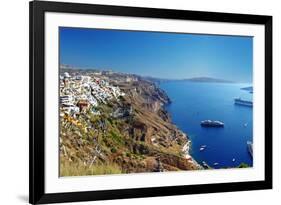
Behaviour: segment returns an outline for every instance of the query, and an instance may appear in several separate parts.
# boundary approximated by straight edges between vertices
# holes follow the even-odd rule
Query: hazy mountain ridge
[[[209,77],[196,77],[192,78],[178,79],[166,79],[162,78],[148,77],[143,77],[144,79],[154,82],[159,82],[157,83],[166,82],[185,81],[196,82],[201,82],[218,83],[235,83],[234,81],[230,81],[228,80],[215,78]]]
[[[231,81],[229,80],[211,77],[207,77],[203,76],[201,77],[183,78],[181,79],[161,78],[149,76],[144,76],[135,74],[118,72],[113,71],[109,69],[107,70],[95,68],[84,68],[82,69],[77,67],[66,65],[61,65],[60,68],[65,71],[68,72],[72,73],[73,72],[78,71],[83,74],[83,73],[92,72],[101,72],[101,74],[109,75],[107,74],[115,75],[135,77],[136,78],[150,81],[151,82],[155,82],[159,83],[164,82],[185,81],[196,82],[200,82],[219,83],[235,83],[235,81]]]

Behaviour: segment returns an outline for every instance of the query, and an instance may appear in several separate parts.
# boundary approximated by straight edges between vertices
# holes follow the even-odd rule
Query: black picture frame
[[[35,204],[82,201],[101,200],[146,197],[207,193],[268,189],[272,189],[272,16],[207,12],[178,10],[116,6],[71,3],[36,1],[32,1],[29,6],[30,16],[30,41],[30,69],[29,73],[30,81],[29,89],[30,95],[30,105],[29,109],[30,119],[30,139],[29,150],[30,154],[29,177],[29,203]],[[44,40],[45,12],[54,12],[121,16],[142,17],[169,19],[196,20],[202,21],[253,24],[259,24],[265,26],[265,108],[265,180],[261,181],[256,181],[229,183],[209,184],[192,185],[144,188],[99,191],[88,191],[61,193],[45,193],[45,169],[44,158],[45,152],[44,139],[45,123],[44,119],[45,115],[45,77]]]

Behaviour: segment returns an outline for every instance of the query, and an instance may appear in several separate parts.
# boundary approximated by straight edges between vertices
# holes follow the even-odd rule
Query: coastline
[[[199,169],[204,169],[192,156],[189,152],[192,145],[191,146],[191,142],[188,138],[188,142],[183,146],[182,151],[184,152],[183,157],[185,158],[192,163]]]
[[[253,161],[246,148],[246,142],[252,140],[252,108],[236,106],[233,101],[237,96],[246,99],[251,99],[252,94],[241,89],[247,84],[242,83],[232,84],[210,83],[184,82],[164,82],[158,85],[170,97],[173,102],[165,107],[170,114],[173,122],[178,128],[188,135],[189,139],[192,143],[190,147],[189,154],[205,168],[204,162],[208,164],[214,169],[227,168],[237,168],[243,163],[252,166]],[[200,122],[205,119],[218,120],[224,122],[226,126],[222,129],[214,128],[204,128],[200,126]],[[230,147],[228,145],[232,143],[236,143]],[[203,93],[198,96],[197,93]],[[232,131],[237,128],[236,132]],[[221,93],[228,93],[226,94],[219,94]],[[219,111],[224,110],[224,112]]]
[[[193,166],[198,168],[200,170],[206,169],[196,161],[190,153],[191,148],[192,144],[191,140],[188,136],[188,134],[179,129],[176,124],[173,123],[171,119],[171,124],[172,124],[177,127],[180,131],[181,132],[185,135],[187,141],[182,147],[182,157],[189,161]],[[168,95],[165,91],[159,87],[159,89],[161,89],[161,91],[165,93],[165,94],[168,98],[168,103],[162,105],[162,108],[167,112],[170,117],[171,115],[167,110],[165,107],[167,105],[172,103],[172,102]],[[157,86],[158,86],[155,82],[153,83]]]

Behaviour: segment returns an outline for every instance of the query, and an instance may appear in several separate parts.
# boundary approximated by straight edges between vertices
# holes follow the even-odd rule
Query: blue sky
[[[72,28],[60,27],[60,63],[83,68],[95,68],[105,70],[110,70],[147,76],[163,78],[179,79],[197,77],[211,77],[240,82],[252,82],[252,75],[253,41],[252,37],[227,36],[215,35],[182,34],[155,32],[90,29],[82,28]]]

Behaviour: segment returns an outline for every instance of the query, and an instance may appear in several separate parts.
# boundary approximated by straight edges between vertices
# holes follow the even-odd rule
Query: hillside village
[[[95,107],[97,107],[100,103],[107,104],[108,101],[113,99],[118,100],[119,96],[123,96],[126,94],[121,91],[119,87],[110,85],[108,82],[100,78],[81,75],[72,76],[72,78],[68,72],[66,72],[62,75],[60,75],[60,103],[62,111],[61,113],[63,114],[65,113],[69,115],[74,116],[80,112],[89,108],[90,106],[92,113],[99,115],[98,114],[100,113],[95,111]]]

